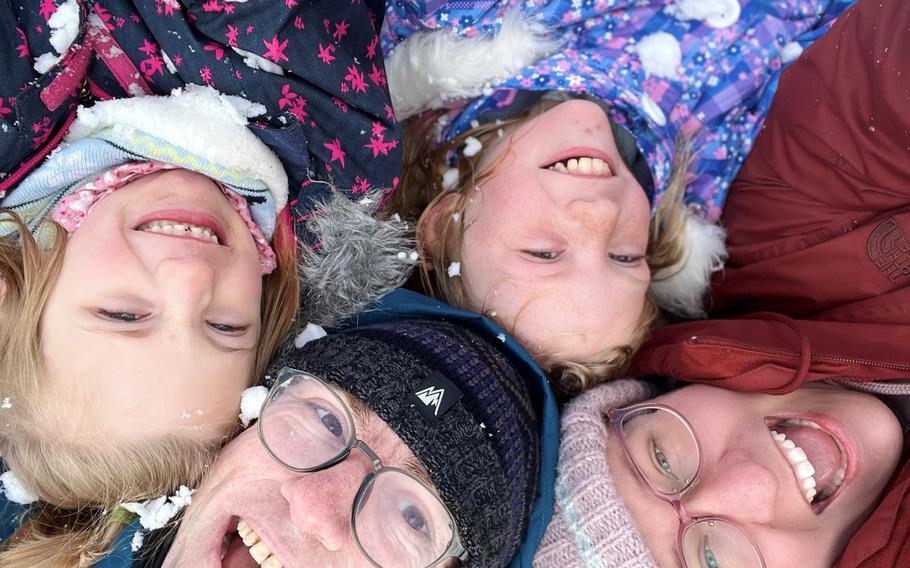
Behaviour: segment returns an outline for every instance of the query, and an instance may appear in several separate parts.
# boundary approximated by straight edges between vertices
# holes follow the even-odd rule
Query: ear
[[[454,192],[445,194],[433,203],[420,220],[418,228],[418,239],[422,241],[422,246],[424,253],[423,264],[425,269],[432,270],[432,258],[442,255],[438,248],[438,244],[445,229],[447,221],[455,211],[460,195]]]

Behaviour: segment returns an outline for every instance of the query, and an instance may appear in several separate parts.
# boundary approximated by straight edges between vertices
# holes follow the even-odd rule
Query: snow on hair
[[[449,29],[416,33],[398,45],[385,61],[394,109],[400,121],[425,110],[439,108],[447,101],[457,98],[478,96],[491,85],[500,82],[554,50],[561,44],[562,40],[549,37],[539,25],[521,18],[520,10],[515,9],[504,16],[500,30],[492,37],[461,37]]]
[[[416,254],[412,254],[414,243],[406,223],[395,219],[381,220],[374,215],[382,200],[380,192],[365,195],[360,201],[353,201],[338,192],[315,209],[320,212],[307,219],[307,229],[315,235],[318,245],[309,247],[302,243],[299,264],[301,287],[301,307],[299,320],[329,327],[359,312],[406,281],[416,263]]]

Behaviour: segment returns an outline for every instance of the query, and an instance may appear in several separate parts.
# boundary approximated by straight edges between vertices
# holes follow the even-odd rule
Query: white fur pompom
[[[661,308],[674,314],[689,318],[702,317],[706,315],[702,300],[708,290],[712,273],[722,268],[727,256],[725,244],[725,231],[719,225],[708,223],[691,214],[687,219],[683,236],[685,244],[684,255],[680,262],[664,269],[655,275],[651,285],[651,293]]]
[[[544,30],[532,22],[522,19],[519,10],[514,10],[505,16],[501,28],[494,37],[461,38],[452,30],[444,29],[414,34],[396,47],[386,60],[389,87],[396,115],[400,121],[425,110],[438,107],[448,100],[480,96],[489,85],[500,82],[554,50],[562,41],[547,36]]]

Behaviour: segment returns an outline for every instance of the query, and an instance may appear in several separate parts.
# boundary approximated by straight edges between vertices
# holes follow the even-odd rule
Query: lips
[[[136,222],[132,229],[139,231],[162,234],[175,237],[192,239],[209,244],[215,244],[229,246],[227,233],[221,220],[210,214],[201,212],[184,210],[162,210],[145,215]]]
[[[599,149],[584,147],[566,149],[555,155],[546,163],[541,166],[542,168],[559,173],[579,176],[607,178],[615,176],[615,169],[609,156],[603,151]]]

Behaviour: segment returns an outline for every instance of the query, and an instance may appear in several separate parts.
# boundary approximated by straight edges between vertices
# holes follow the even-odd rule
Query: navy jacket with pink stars
[[[105,99],[166,93],[191,83],[203,84],[265,106],[266,112],[250,124],[254,132],[281,158],[291,182],[290,214],[301,238],[303,223],[333,186],[355,198],[371,189],[391,191],[401,173],[400,133],[390,103],[378,34],[383,15],[383,2],[372,0],[353,3],[330,0],[291,0],[251,3],[222,0],[98,0],[43,0],[0,9],[0,100],[0,197],[17,185],[62,140],[79,104]]]

